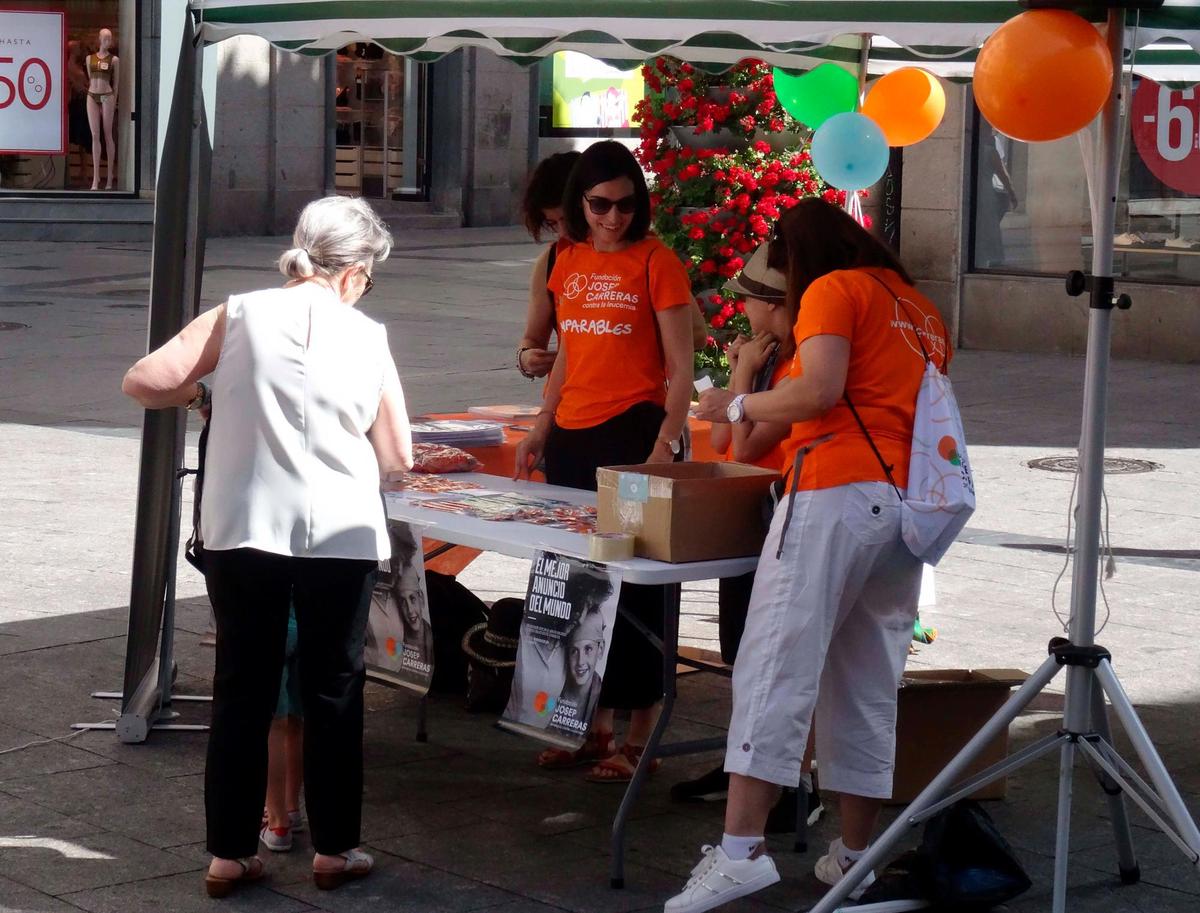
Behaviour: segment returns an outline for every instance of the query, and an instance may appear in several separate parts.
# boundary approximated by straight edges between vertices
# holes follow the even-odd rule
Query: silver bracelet
[[[536,379],[536,375],[529,372],[524,368],[522,361],[522,356],[524,352],[532,349],[533,347],[526,346],[519,348],[516,358],[516,364],[520,373],[531,381]]]

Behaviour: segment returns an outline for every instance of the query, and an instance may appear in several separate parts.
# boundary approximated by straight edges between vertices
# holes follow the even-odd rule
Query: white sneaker
[[[833,886],[839,883],[845,874],[840,859],[844,848],[840,837],[830,843],[828,853],[817,860],[814,869],[814,873],[819,880],[827,885]],[[869,872],[865,878],[859,883],[849,895],[849,899],[858,901],[866,890],[875,880],[874,872]]]
[[[692,871],[683,891],[665,903],[663,913],[702,913],[777,883],[781,879],[772,858],[764,854],[752,859],[731,860],[720,846],[703,846],[701,860]]]
[[[289,827],[276,828],[264,827],[260,830],[260,840],[267,849],[273,852],[286,852],[291,850],[293,843],[292,832]]]

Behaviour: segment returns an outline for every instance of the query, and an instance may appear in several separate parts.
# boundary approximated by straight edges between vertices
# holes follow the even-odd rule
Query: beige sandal
[[[264,866],[262,860],[256,856],[251,856],[232,860],[242,866],[242,872],[236,877],[221,877],[206,873],[205,882],[207,895],[211,898],[222,898],[227,896],[240,885],[256,881],[262,878],[264,874]]]
[[[343,857],[344,863],[343,869],[324,871],[313,869],[313,879],[317,888],[323,890],[333,890],[348,881],[364,878],[372,871],[374,861],[372,856],[356,848],[336,855]]]

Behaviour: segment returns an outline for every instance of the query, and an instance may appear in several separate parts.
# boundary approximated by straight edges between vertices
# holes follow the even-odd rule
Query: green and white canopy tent
[[[208,160],[200,75],[202,46],[240,35],[254,35],[298,54],[323,55],[351,42],[368,41],[420,61],[430,61],[461,48],[479,47],[526,65],[561,50],[574,50],[626,68],[664,53],[716,71],[752,56],[785,68],[804,69],[830,60],[880,73],[915,63],[949,79],[969,79],[980,46],[1000,25],[1026,9],[1022,3],[996,0],[192,0],[184,32],[157,188],[148,345],[152,350],[170,338],[196,313],[200,298]],[[142,741],[170,701],[173,580],[179,535],[179,470],[182,463],[184,418],[178,410],[147,411],[144,422],[122,715],[117,731],[124,741]],[[1127,11],[1108,11],[1106,2],[1079,3],[1097,23],[1107,22],[1114,61],[1158,82],[1189,85],[1200,81],[1200,0],[1167,0],[1160,4],[1126,0]],[[1109,330],[1105,311],[1094,306],[1089,331],[1089,372],[1086,387],[1078,547],[1073,595],[1073,643],[1091,643],[1095,593],[1094,569],[1097,557]],[[1119,101],[1115,85],[1100,129],[1100,154],[1093,193],[1094,276],[1110,278]]]
[[[858,62],[859,35],[874,36],[870,69],[878,73],[917,61],[942,77],[969,77],[978,47],[1001,24],[1021,11],[1019,3],[986,0],[465,0],[193,0],[203,41],[212,42],[236,35],[257,35],[282,48],[304,54],[322,54],[354,41],[373,41],[391,52],[427,62],[462,47],[481,47],[519,63],[529,63],[560,50],[575,50],[614,64],[630,66],[656,54],[668,54],[708,68],[722,69],[746,57],[757,57],[778,66],[799,68],[827,59]],[[1137,46],[1142,66],[1155,68],[1161,81],[1187,80],[1186,67],[1200,65],[1200,12],[1192,1],[1168,0],[1162,8],[1131,14],[1128,47]]]

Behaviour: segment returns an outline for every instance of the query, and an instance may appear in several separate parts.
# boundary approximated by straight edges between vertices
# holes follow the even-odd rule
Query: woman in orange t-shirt
[[[563,200],[566,229],[574,244],[559,254],[547,287],[554,295],[560,345],[534,429],[517,448],[517,476],[527,476],[544,454],[546,479],[552,484],[595,491],[598,466],[673,461],[679,454],[693,385],[692,313],[694,301],[685,267],[672,251],[649,234],[651,204],[643,174],[629,150],[612,140],[589,146],[572,171]],[[585,745],[577,753],[550,749],[538,757],[542,767],[560,767],[598,761],[587,777],[607,783],[629,780],[657,718],[663,690],[661,653],[620,614],[614,629],[600,703]],[[662,634],[664,588],[623,584],[619,603],[653,631]],[[614,751],[612,733],[615,709],[632,711],[625,745]]]
[[[776,390],[746,394],[713,389],[701,395],[700,417],[715,421],[789,422],[793,428],[784,446],[790,488],[777,507],[760,560],[733,678],[733,704],[725,764],[731,778],[723,838],[696,870],[705,871],[665,906],[669,912],[729,901],[779,880],[773,861],[761,851],[766,818],[780,787],[796,784],[807,739],[814,725],[823,786],[839,794],[841,835],[815,865],[818,879],[835,885],[867,848],[883,800],[891,795],[897,689],[916,616],[922,566],[901,539],[900,491],[906,486],[917,393],[924,371],[923,347],[944,372],[951,355],[945,326],[935,306],[917,290],[895,254],[841,210],[812,198],[793,207],[779,222],[768,261],[788,275],[788,301],[799,303],[794,333],[797,349],[789,382]],[[856,899],[874,877],[870,874],[849,896]]]
[[[571,151],[554,154],[542,160],[531,174],[522,203],[523,222],[534,241],[540,242],[542,232],[547,231],[556,238],[547,246],[535,261],[532,274],[526,326],[516,354],[516,365],[522,375],[531,379],[547,376],[553,366],[557,352],[548,348],[556,329],[555,303],[547,285],[558,255],[572,243],[566,235],[562,201],[565,187],[571,170],[580,157],[580,152]]]

